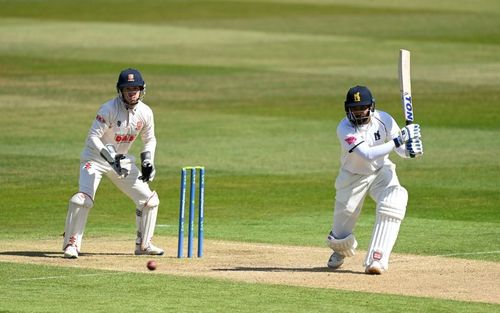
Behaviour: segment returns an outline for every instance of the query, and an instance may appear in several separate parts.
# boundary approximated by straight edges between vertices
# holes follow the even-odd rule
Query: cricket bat
[[[399,74],[400,90],[401,96],[404,115],[405,117],[406,125],[412,124],[414,121],[414,116],[412,98],[411,86],[410,65],[410,51],[402,49],[400,49],[398,70]]]

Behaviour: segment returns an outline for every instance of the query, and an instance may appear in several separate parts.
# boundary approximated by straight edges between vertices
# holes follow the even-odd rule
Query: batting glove
[[[417,139],[421,138],[420,128],[420,124],[409,124],[401,129],[401,131],[400,135],[393,139],[394,142],[396,147],[398,147],[409,141],[413,139]]]
[[[406,155],[411,158],[415,158],[420,157],[423,155],[423,144],[421,140],[422,139],[416,138],[418,139],[413,139],[409,140],[406,144]]]

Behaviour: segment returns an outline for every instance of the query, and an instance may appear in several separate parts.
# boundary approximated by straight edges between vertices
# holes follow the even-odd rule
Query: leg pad
[[[69,202],[68,210],[65,227],[63,246],[64,251],[68,245],[74,245],[80,252],[82,238],[90,209],[93,207],[93,201],[90,196],[81,192],[79,192],[72,196]]]
[[[158,208],[160,201],[155,191],[140,210],[139,207],[136,211],[136,217],[137,225],[138,229],[137,234],[136,244],[140,244],[141,249],[144,250],[148,248],[152,239],[155,230]]]
[[[341,239],[337,239],[333,237],[332,233],[331,232],[327,239],[327,244],[331,249],[340,254],[346,257],[350,257],[355,255],[355,251],[357,247],[358,244],[356,239],[354,235],[352,234],[351,234],[345,238]]]

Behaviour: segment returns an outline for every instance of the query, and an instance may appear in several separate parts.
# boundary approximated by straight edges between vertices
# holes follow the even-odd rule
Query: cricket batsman
[[[159,202],[158,194],[151,190],[148,183],[154,179],[155,173],[154,160],[156,145],[153,113],[149,106],[142,102],[146,89],[146,85],[139,70],[129,68],[122,71],[119,75],[117,83],[117,96],[101,106],[91,127],[81,156],[79,186],[79,191],[70,198],[66,221],[63,246],[64,258],[76,259],[81,250],[84,231],[90,209],[93,207],[96,191],[104,174],[135,203],[137,236],[135,243],[135,255],[164,255],[164,250],[155,246],[151,242],[155,228]],[[128,155],[128,151],[139,135],[145,146],[140,154],[141,162],[141,171],[135,164],[135,160],[133,156]]]
[[[333,226],[327,240],[327,244],[333,251],[327,263],[328,267],[334,269],[341,267],[347,257],[353,256],[358,245],[354,233],[355,226],[361,212],[365,198],[368,194],[376,203],[376,217],[371,239],[363,265],[367,274],[381,274],[388,269],[390,255],[397,238],[401,222],[404,218],[408,199],[407,190],[401,186],[395,171],[395,164],[389,160],[388,156],[393,151],[403,158],[420,157],[423,153],[423,145],[421,139],[420,128],[419,124],[410,124],[401,129],[389,114],[375,109],[375,100],[367,86],[356,86],[349,89],[344,105],[346,117],[341,120],[337,128],[337,134],[341,147],[340,169],[335,182],[336,195],[333,216]]]

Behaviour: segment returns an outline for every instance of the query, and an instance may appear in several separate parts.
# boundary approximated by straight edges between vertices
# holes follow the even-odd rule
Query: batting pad
[[[330,234],[327,239],[327,245],[333,250],[344,256],[349,257],[354,256],[358,244],[356,239],[354,235],[352,234],[351,234],[345,238],[341,239],[338,239],[334,238],[332,234]]]
[[[404,218],[406,210],[408,199],[408,195],[407,191],[404,187],[400,186],[392,186],[383,191],[380,196],[380,200],[377,206],[377,214],[381,214],[394,217],[395,218],[401,220]]]
[[[364,262],[364,266],[369,266],[374,260],[379,261],[384,270],[388,270],[389,257],[391,253],[399,232],[401,220],[397,218],[383,214],[377,214],[376,221],[373,231],[370,245]]]

